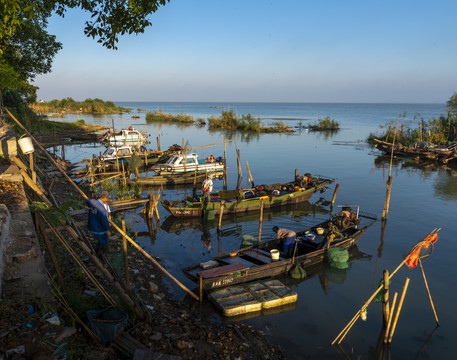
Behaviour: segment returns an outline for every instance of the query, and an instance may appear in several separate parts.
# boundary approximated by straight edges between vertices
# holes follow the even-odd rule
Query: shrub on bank
[[[310,130],[317,131],[332,131],[339,130],[340,128],[340,123],[328,116],[326,118],[322,119],[318,119],[318,122],[314,124],[309,126]]]
[[[195,121],[192,116],[191,116],[187,114],[183,114],[173,115],[169,113],[163,113],[160,108],[157,111],[153,112],[148,111],[145,118],[147,123],[156,122],[171,122],[188,123],[192,123]]]
[[[81,102],[76,101],[70,97],[59,100],[55,99],[48,102],[41,102],[30,104],[30,108],[41,114],[50,113],[76,113],[99,114],[113,114],[126,112],[130,112],[131,109],[118,106],[111,101],[104,101],[98,98],[92,99],[87,99]]]

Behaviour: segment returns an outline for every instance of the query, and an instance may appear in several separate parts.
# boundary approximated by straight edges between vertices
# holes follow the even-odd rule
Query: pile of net
[[[329,265],[333,268],[340,269],[346,269],[348,268],[348,264],[349,254],[347,249],[339,248],[329,248],[327,252]]]

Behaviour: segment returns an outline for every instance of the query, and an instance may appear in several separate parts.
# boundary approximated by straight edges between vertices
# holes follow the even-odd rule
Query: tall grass
[[[148,111],[145,118],[147,123],[156,122],[171,122],[188,123],[192,123],[195,121],[192,116],[191,116],[187,114],[183,114],[173,115],[169,113],[163,113],[160,108],[157,111],[153,112]]]
[[[367,140],[370,143],[374,143],[374,139],[378,139],[383,141],[392,142],[395,133],[395,142],[406,146],[418,141],[424,141],[436,144],[444,144],[457,140],[457,117],[449,113],[448,116],[433,117],[432,119],[426,120],[419,118],[419,114],[415,115],[414,120],[406,124],[404,122],[407,113],[404,113],[396,125],[393,121],[383,126],[384,132],[376,134],[377,133],[370,133]]]
[[[209,123],[209,129],[222,129],[236,131],[240,131],[255,132],[259,133],[264,132],[293,132],[293,130],[285,125],[281,122],[276,123],[269,127],[263,125],[260,118],[255,118],[249,113],[246,115],[237,116],[232,109],[228,111],[223,110],[221,116],[212,116],[208,119]]]
[[[318,122],[309,126],[310,130],[319,131],[332,131],[339,130],[340,128],[340,123],[328,116],[326,118],[322,119],[318,119]]]

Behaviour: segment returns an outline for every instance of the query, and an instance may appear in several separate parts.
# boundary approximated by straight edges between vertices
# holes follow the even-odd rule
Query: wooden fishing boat
[[[182,154],[184,153],[179,153],[170,157],[165,164],[154,166],[151,169],[159,175],[192,172],[192,173],[196,171],[200,172],[207,171],[207,172],[214,171],[222,171],[224,167],[224,160],[222,157],[214,158],[214,156],[210,156],[204,160],[199,160],[197,153]]]
[[[272,240],[264,242],[215,257],[213,260],[188,267],[183,269],[183,273],[194,282],[200,283],[205,290],[209,290],[279,275],[289,272],[295,264],[299,264],[304,268],[322,262],[327,258],[328,250],[334,248],[346,249],[357,243],[361,237],[372,224],[377,221],[376,217],[365,215],[359,215],[357,220],[362,220],[367,223],[363,226],[357,221],[343,225],[338,217],[324,222],[297,233],[297,238],[292,256],[287,256],[281,253],[277,261],[272,259],[271,251],[281,250],[281,240]]]
[[[334,182],[334,179],[324,178],[317,176],[313,178],[309,175],[305,181],[302,176],[298,178],[293,182],[284,184],[262,185],[256,187],[252,189],[243,190],[221,191],[217,193],[211,194],[209,202],[205,202],[201,197],[190,197],[184,200],[169,201],[165,200],[161,202],[164,208],[176,217],[202,217],[205,212],[213,211],[215,215],[220,214],[222,201],[224,201],[223,210],[223,214],[231,214],[246,213],[252,211],[259,211],[262,200],[264,210],[268,210],[272,208],[303,202],[309,200],[313,194],[319,191],[324,192],[327,186]]]
[[[395,156],[402,157],[412,158],[420,160],[437,161],[446,163],[456,158],[456,153],[457,143],[450,146],[440,146],[427,142],[417,142],[413,143],[408,146],[405,146],[399,143],[394,144],[376,139],[374,139],[376,143],[375,147],[379,150],[389,155],[394,154]]]
[[[166,175],[157,175],[149,177],[137,177],[126,181],[131,185],[140,184],[146,186],[159,186],[161,185],[168,186],[196,184],[201,184],[207,177],[209,173],[203,172],[197,173],[174,174]],[[223,174],[221,171],[216,173],[211,173],[214,178],[222,179]]]

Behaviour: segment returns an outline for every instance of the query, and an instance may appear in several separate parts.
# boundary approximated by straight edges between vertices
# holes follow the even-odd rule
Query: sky
[[[109,50],[84,35],[84,22],[89,16],[80,10],[69,10],[64,18],[55,15],[50,19],[48,31],[63,43],[63,48],[54,59],[52,72],[36,77],[34,85],[39,87],[38,98],[46,101],[68,97],[78,100],[94,97],[114,101],[291,102],[358,103],[445,103],[457,89],[457,0],[386,0],[382,1],[300,0],[236,0],[228,1],[206,0],[172,0],[149,17],[152,24],[143,34],[121,36],[117,50]]]

